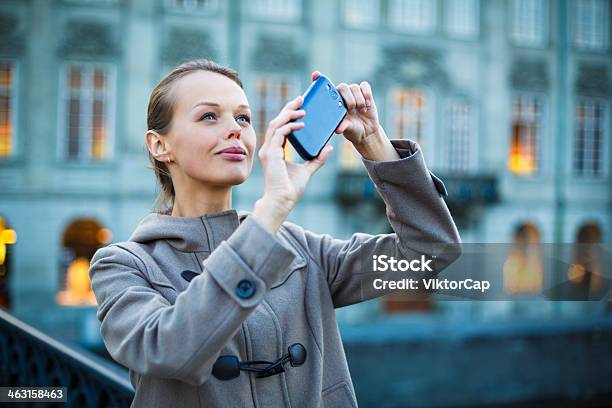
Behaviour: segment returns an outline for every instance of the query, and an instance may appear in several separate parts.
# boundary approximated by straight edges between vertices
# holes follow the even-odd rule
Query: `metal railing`
[[[127,378],[97,362],[93,359],[48,336],[0,309],[0,385],[15,387],[67,387],[67,407],[129,407],[134,395],[133,387]]]

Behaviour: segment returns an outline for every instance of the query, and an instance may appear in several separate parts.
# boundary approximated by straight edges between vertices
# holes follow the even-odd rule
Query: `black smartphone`
[[[347,112],[346,106],[341,96],[336,89],[335,85],[326,77],[321,75],[313,82],[303,95],[304,101],[301,107],[305,112],[305,116],[294,122],[304,122],[304,127],[298,130],[293,132],[288,136],[288,140],[303,160],[311,160],[317,157],[330,139],[334,132],[345,116]]]

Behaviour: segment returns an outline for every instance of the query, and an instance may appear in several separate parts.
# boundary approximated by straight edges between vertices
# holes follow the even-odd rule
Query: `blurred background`
[[[515,293],[538,291],[551,278],[540,253],[530,244],[558,243],[599,245],[612,242],[612,186],[610,181],[612,68],[609,0],[4,0],[0,1],[0,313],[0,385],[53,384],[68,386],[72,406],[95,400],[104,405],[129,405],[130,389],[125,369],[111,362],[100,337],[95,302],[87,274],[90,258],[100,246],[126,240],[141,219],[153,210],[156,182],[148,164],[144,142],[148,96],[158,81],[178,63],[193,58],[210,58],[239,70],[252,109],[258,137],[262,137],[267,124],[287,101],[307,89],[312,69],[321,70],[336,83],[370,81],[388,137],[418,140],[429,168],[444,181],[449,194],[445,198],[465,243],[503,243],[514,247],[509,259],[516,273],[504,277],[507,291]],[[523,301],[474,302],[406,301],[394,295],[336,311],[360,406],[387,407],[526,406],[612,406],[612,312],[607,295],[604,300],[583,302]],[[314,178],[290,220],[316,232],[347,239],[353,232],[391,233],[384,208],[354,148],[337,135],[331,160]],[[236,209],[250,210],[263,191],[262,169],[257,162],[248,181],[234,189],[233,202]],[[570,281],[579,280],[585,266],[580,264],[568,272]],[[612,266],[590,259],[597,270],[603,274]],[[287,158],[298,160],[287,143]]]

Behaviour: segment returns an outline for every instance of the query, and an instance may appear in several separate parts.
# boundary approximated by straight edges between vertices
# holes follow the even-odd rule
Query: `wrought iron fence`
[[[83,354],[33,328],[0,309],[0,386],[37,387],[67,387],[67,407],[129,407],[134,395],[133,387],[126,376],[122,376]]]

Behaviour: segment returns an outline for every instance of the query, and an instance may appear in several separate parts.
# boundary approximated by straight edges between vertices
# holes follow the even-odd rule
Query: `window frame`
[[[366,0],[365,3],[375,5],[374,9],[376,10],[376,16],[373,21],[365,24],[361,23],[351,22],[347,17],[347,11],[348,9],[347,4],[354,4],[358,1],[344,0],[342,3],[341,13],[343,14],[341,19],[345,27],[352,29],[372,30],[380,27],[382,15],[381,10],[381,4],[380,0]]]
[[[388,0],[388,9],[386,14],[387,22],[389,28],[400,33],[421,35],[434,34],[438,28],[438,6],[437,1],[427,0],[416,0],[421,1],[430,8],[429,12],[431,16],[431,20],[427,26],[421,27],[416,27],[408,25],[401,21],[394,18],[394,16],[400,15],[395,10],[394,6],[400,2],[409,1],[411,0]]]
[[[477,40],[480,36],[480,0],[472,0],[474,3],[473,14],[474,12],[474,32],[466,34],[464,33],[459,33],[450,29],[453,27],[451,23],[452,21],[451,16],[452,18],[450,3],[460,1],[462,0],[451,0],[445,3],[443,21],[444,31],[449,38],[464,40]]]
[[[0,163],[9,163],[16,160],[20,157],[21,153],[20,139],[18,122],[19,118],[19,108],[20,104],[19,97],[19,91],[20,80],[19,76],[20,70],[20,62],[14,58],[5,58],[0,58],[0,62],[11,64],[12,73],[12,83],[9,92],[11,105],[10,106],[10,119],[12,124],[11,145],[12,149],[10,154],[7,156],[0,156]]]
[[[265,130],[267,127],[267,123],[277,115],[285,104],[299,94],[297,93],[293,96],[290,88],[287,93],[288,98],[279,108],[279,112],[275,112],[271,113],[269,119],[267,117],[264,123],[259,124],[259,114],[260,110],[259,101],[259,94],[257,82],[263,79],[267,81],[274,80],[277,84],[282,80],[288,81],[289,86],[298,93],[301,88],[301,83],[298,74],[290,73],[283,73],[263,71],[255,71],[249,76],[248,89],[249,100],[255,102],[251,105],[252,123],[256,137],[256,152],[260,148],[265,136]],[[295,151],[291,161],[299,160],[299,156]],[[259,127],[264,130],[264,134],[261,134]]]
[[[193,13],[199,15],[216,15],[220,11],[221,7],[219,0],[209,0],[212,5],[207,7],[198,7],[197,5],[190,7],[180,6],[176,4],[176,0],[164,0],[163,3],[165,10],[172,13],[187,14]],[[196,0],[188,0],[194,2],[198,0]]]
[[[542,5],[542,19],[541,24],[536,24],[536,27],[540,26],[541,28],[542,38],[537,40],[530,40],[528,41],[523,38],[517,37],[517,32],[515,32],[516,22],[517,17],[515,14],[515,3],[526,1],[527,0],[511,0],[508,4],[509,9],[508,14],[510,19],[509,26],[509,35],[511,43],[516,46],[532,48],[545,48],[549,46],[550,42],[550,12],[551,8],[549,0],[539,0]]]
[[[287,0],[290,1],[295,1],[296,5],[296,14],[287,17],[286,13],[275,14],[268,11],[270,10],[263,10],[259,9],[260,4],[260,0],[244,2],[248,3],[247,8],[249,15],[258,20],[291,24],[299,22],[304,18],[304,0]]]
[[[436,128],[435,123],[437,103],[434,91],[430,86],[421,84],[406,85],[400,84],[393,84],[387,89],[385,101],[387,109],[385,128],[389,129],[389,139],[396,139],[397,135],[395,134],[394,117],[396,113],[396,107],[393,98],[394,91],[399,90],[420,90],[425,100],[425,105],[424,112],[422,116],[423,124],[421,135],[421,140],[413,140],[418,143],[422,150],[423,156],[430,167],[435,166],[436,138]]]
[[[443,158],[444,162],[442,167],[447,171],[455,171],[465,173],[470,173],[477,170],[478,158],[478,133],[479,115],[478,108],[474,102],[464,98],[451,96],[446,98],[444,105],[444,113],[443,117],[446,118],[444,126],[444,133],[446,136],[444,143],[444,154]],[[467,105],[470,110],[469,118],[471,127],[468,131],[467,137],[469,145],[466,150],[469,155],[467,162],[467,166],[464,168],[451,167],[451,159],[450,142],[453,135],[451,134],[452,124],[452,115],[449,110],[454,103],[459,103]]]
[[[589,45],[580,44],[577,40],[578,27],[578,8],[581,2],[580,0],[576,0],[567,6],[570,7],[569,13],[572,17],[571,26],[571,42],[574,47],[579,50],[591,52],[607,52],[610,46],[610,22],[611,12],[609,2],[606,0],[602,1],[602,3],[606,9],[607,14],[603,19],[604,24],[602,37],[603,39],[603,43],[601,47],[596,47]]]
[[[537,134],[536,147],[536,166],[535,171],[531,174],[517,174],[511,170],[506,161],[506,171],[513,177],[521,179],[529,179],[536,180],[541,178],[547,174],[548,170],[548,153],[542,146],[550,146],[549,103],[549,99],[547,94],[541,92],[523,91],[516,91],[511,93],[511,99],[510,108],[511,106],[510,116],[507,139],[506,159],[508,160],[511,152],[512,135],[512,131],[514,124],[514,110],[515,102],[517,97],[536,97],[540,99],[542,110],[540,117],[541,123],[541,135]]]
[[[56,146],[56,158],[61,163],[72,165],[99,165],[111,163],[115,160],[116,116],[117,70],[114,64],[107,62],[69,60],[62,63],[59,70],[58,115]],[[75,66],[81,68],[86,67],[88,72],[92,72],[97,68],[104,68],[105,70],[108,87],[105,95],[105,123],[108,129],[107,138],[107,146],[108,154],[103,158],[98,160],[94,159],[91,153],[91,142],[89,142],[88,153],[85,158],[81,157],[81,153],[82,148],[79,148],[79,154],[77,159],[70,159],[67,151],[65,145],[67,138],[67,105],[69,90],[67,76],[70,69]],[[88,101],[93,101],[93,85],[85,91],[88,95]],[[93,114],[90,106],[88,115],[93,121]],[[81,99],[78,103],[82,104]],[[78,137],[81,138],[80,132]]]
[[[603,181],[608,178],[609,172],[608,166],[609,160],[609,146],[605,143],[609,137],[610,129],[609,123],[610,121],[610,105],[605,98],[595,96],[575,95],[573,99],[571,135],[569,139],[571,154],[569,160],[570,165],[569,172],[572,178],[577,181]],[[601,157],[600,164],[600,174],[578,174],[575,169],[577,133],[578,129],[577,110],[580,100],[593,100],[601,103],[602,107],[602,119],[601,117],[603,135],[601,135],[600,146]]]

